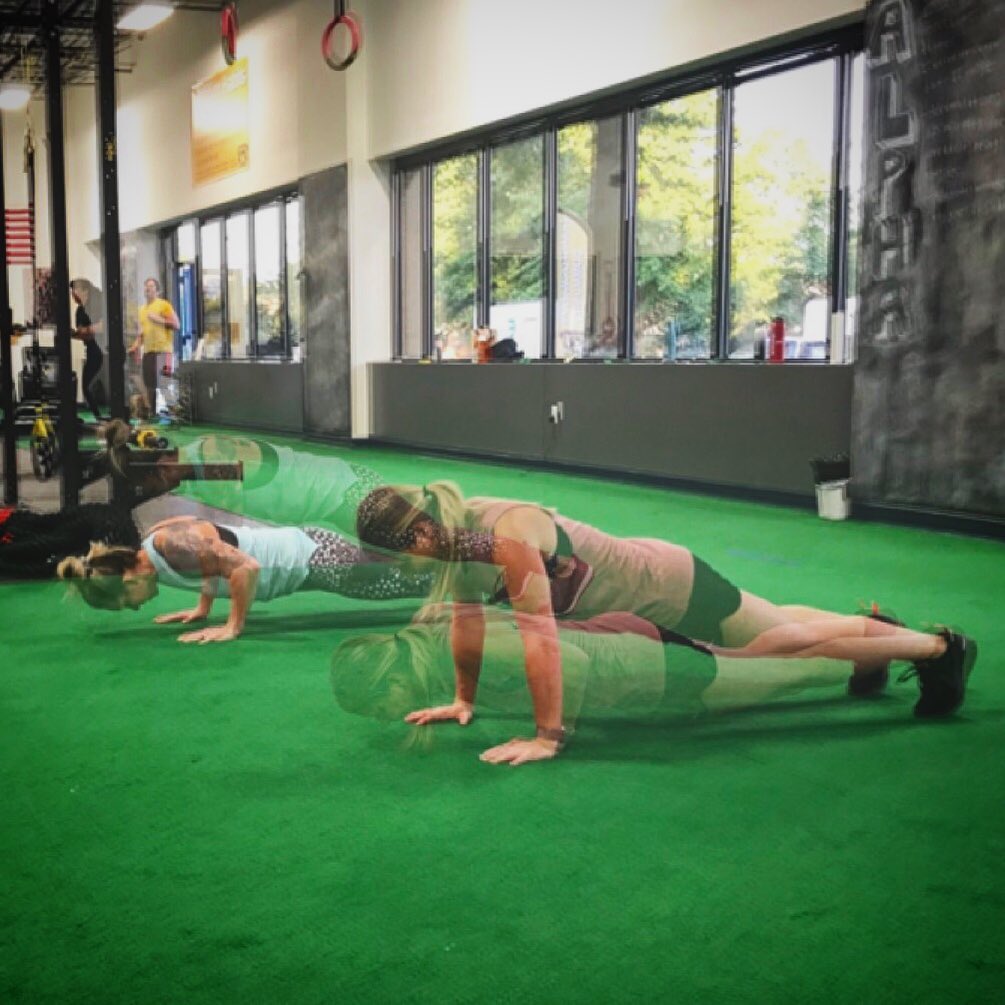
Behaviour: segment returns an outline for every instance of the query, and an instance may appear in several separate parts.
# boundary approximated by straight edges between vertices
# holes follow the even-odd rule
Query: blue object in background
[[[677,346],[679,330],[679,326],[675,319],[670,319],[665,326],[665,350],[664,359],[673,361],[677,359]]]

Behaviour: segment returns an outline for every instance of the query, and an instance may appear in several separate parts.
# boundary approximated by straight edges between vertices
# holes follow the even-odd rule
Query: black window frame
[[[177,233],[181,225],[192,224],[195,231],[195,269],[197,321],[201,342],[204,330],[204,303],[202,249],[202,226],[216,222],[220,223],[221,301],[221,357],[204,362],[252,361],[291,362],[292,358],[288,265],[288,250],[286,245],[287,209],[290,202],[298,202],[300,209],[301,268],[304,254],[303,199],[299,188],[285,187],[205,209],[169,222],[158,229],[162,247],[171,247],[171,259],[166,270],[173,281],[178,268]],[[260,352],[257,310],[257,277],[255,243],[255,214],[257,210],[276,204],[279,211],[280,275],[282,353],[264,355]],[[249,325],[248,356],[234,358],[231,352],[230,329],[229,279],[227,261],[227,223],[230,218],[246,214],[248,221],[248,278],[251,303]]]
[[[832,313],[845,309],[848,285],[849,131],[852,63],[864,48],[864,21],[856,17],[837,27],[796,40],[786,39],[768,42],[750,51],[677,72],[606,95],[538,113],[403,154],[392,162],[391,208],[392,286],[392,354],[402,360],[402,272],[404,261],[402,223],[402,179],[406,172],[419,171],[422,181],[420,205],[423,309],[419,356],[429,358],[433,350],[432,312],[433,284],[431,223],[432,207],[432,175],[437,162],[471,152],[479,156],[477,302],[479,324],[487,326],[491,291],[490,156],[494,147],[541,134],[544,144],[545,311],[542,360],[555,360],[555,285],[557,226],[557,133],[563,126],[620,115],[622,120],[622,207],[618,359],[646,363],[634,356],[637,156],[639,113],[650,106],[698,92],[716,88],[718,112],[713,306],[709,361],[729,361],[731,211],[733,182],[733,98],[737,85],[827,60],[835,60],[834,137],[832,151],[830,227],[828,272]],[[581,357],[581,362],[604,362],[601,358]]]

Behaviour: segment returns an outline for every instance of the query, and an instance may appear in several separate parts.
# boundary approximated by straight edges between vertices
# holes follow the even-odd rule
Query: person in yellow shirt
[[[174,333],[181,326],[178,317],[170,303],[160,295],[160,285],[157,279],[150,277],[144,283],[145,304],[139,308],[140,332],[128,351],[135,356],[142,354],[142,371],[148,408],[151,413],[156,413],[157,374],[173,359],[174,343]]]

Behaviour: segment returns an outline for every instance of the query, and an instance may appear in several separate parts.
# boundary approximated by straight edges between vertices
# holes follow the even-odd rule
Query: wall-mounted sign
[[[248,61],[242,58],[193,87],[191,113],[192,145],[192,176],[194,185],[204,184],[247,168],[249,164]]]

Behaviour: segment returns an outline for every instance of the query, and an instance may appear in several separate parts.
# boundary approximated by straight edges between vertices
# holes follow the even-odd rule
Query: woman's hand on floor
[[[194,609],[159,615],[154,618],[154,622],[159,624],[174,623],[180,623],[187,624],[206,619],[206,614],[199,608]]]
[[[473,710],[471,704],[461,701],[456,701],[452,704],[414,711],[405,716],[405,721],[412,724],[422,725],[455,720],[461,725],[467,725],[473,719]]]
[[[241,632],[233,628],[228,624],[208,627],[196,631],[183,634],[178,637],[178,641],[185,643],[196,643],[203,644],[211,642],[222,642],[236,639]]]
[[[514,738],[508,742],[486,750],[480,756],[480,760],[487,763],[496,764],[508,763],[515,766],[533,761],[551,759],[557,756],[559,751],[559,745],[556,741],[539,738]]]

